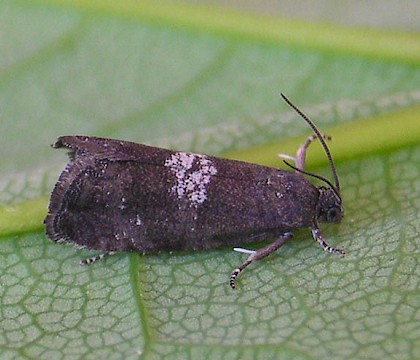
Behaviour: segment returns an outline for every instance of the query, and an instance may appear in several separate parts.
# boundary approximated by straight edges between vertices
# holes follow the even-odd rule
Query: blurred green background
[[[270,1],[156,1],[112,0],[6,1],[0,1],[0,267],[0,358],[108,358],[314,359],[319,358],[415,359],[420,356],[418,337],[419,277],[418,236],[420,228],[420,6],[418,2]],[[293,153],[311,131],[278,97],[282,91],[314,120],[320,129],[334,137],[331,147],[341,181],[346,217],[340,226],[322,226],[329,243],[345,248],[349,254],[344,260],[324,253],[312,242],[309,230],[303,229],[278,253],[246,270],[238,280],[238,292],[228,288],[229,274],[244,258],[227,248],[208,252],[146,256],[122,254],[84,269],[77,262],[93,253],[55,244],[45,237],[42,224],[50,191],[67,160],[65,153],[49,147],[59,135],[76,134],[103,136],[281,166],[276,153]],[[308,157],[309,170],[330,177],[324,153],[314,145]]]

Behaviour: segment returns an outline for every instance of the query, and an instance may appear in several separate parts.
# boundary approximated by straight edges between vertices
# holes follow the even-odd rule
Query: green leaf
[[[420,275],[417,239],[420,228],[420,35],[394,31],[345,28],[335,25],[318,25],[201,5],[140,1],[1,1],[0,2],[0,141],[1,164],[0,187],[0,352],[3,358],[206,359],[269,359],[418,358],[420,351],[418,339]],[[346,215],[341,225],[321,226],[330,244],[344,248],[348,254],[344,259],[323,252],[313,241],[307,228],[295,232],[295,238],[275,254],[251,266],[237,279],[238,291],[232,291],[227,283],[230,273],[245,257],[228,249],[149,256],[119,254],[86,268],[78,265],[80,259],[92,256],[91,252],[53,243],[44,234],[42,222],[46,212],[48,195],[67,160],[65,152],[52,150],[49,146],[61,134],[82,134],[112,137],[279,166],[278,152],[293,154],[310,132],[303,121],[279,99],[282,91],[315,121],[320,129],[334,137],[331,148],[340,178]],[[329,166],[319,146],[312,145],[309,152],[308,168],[330,178]]]

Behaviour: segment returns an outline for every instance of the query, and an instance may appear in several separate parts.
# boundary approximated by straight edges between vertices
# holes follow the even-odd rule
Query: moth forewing
[[[180,151],[173,151],[125,141],[85,136],[63,136],[58,139],[53,147],[68,149],[70,161],[60,176],[51,196],[48,214],[45,221],[47,235],[53,240],[65,242],[89,249],[103,251],[98,256],[81,262],[88,264],[117,252],[156,253],[166,251],[211,249],[226,246],[235,246],[273,238],[274,242],[256,251],[241,250],[250,256],[231,274],[230,285],[235,289],[235,281],[240,272],[253,262],[273,253],[292,237],[292,231],[298,228],[310,227],[314,238],[326,251],[343,254],[342,250],[331,247],[326,243],[318,226],[318,221],[340,222],[343,214],[339,182],[332,158],[324,139],[330,138],[321,134],[309,118],[282,95],[285,100],[310,126],[315,133],[299,148],[296,159],[286,154],[283,158],[294,161],[296,166],[286,162],[295,172],[287,171],[254,164]],[[321,141],[333,174],[334,184],[322,177],[304,170],[307,147],[317,138]],[[303,176],[308,175],[324,181],[329,187],[316,187]]]

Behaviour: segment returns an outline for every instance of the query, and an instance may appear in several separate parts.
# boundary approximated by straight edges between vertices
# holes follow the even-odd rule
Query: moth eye
[[[341,217],[340,215],[340,211],[337,207],[333,207],[329,209],[327,213],[327,221],[330,222],[335,223],[339,221]]]

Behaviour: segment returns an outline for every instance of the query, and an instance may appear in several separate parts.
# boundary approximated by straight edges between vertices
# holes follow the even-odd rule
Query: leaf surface
[[[418,236],[420,228],[420,64],[419,35],[379,30],[365,32],[356,29],[310,24],[207,6],[175,3],[170,11],[166,2],[154,6],[146,1],[61,1],[4,1],[0,3],[0,148],[1,158],[0,206],[0,349],[3,358],[212,359],[304,359],[327,358],[413,359],[419,356],[419,275]],[[330,244],[345,248],[349,256],[341,258],[323,252],[312,240],[308,229],[296,231],[294,239],[272,256],[251,266],[238,279],[238,291],[229,289],[228,275],[245,257],[228,249],[149,256],[119,254],[88,267],[79,267],[79,260],[93,255],[90,251],[54,244],[45,237],[41,220],[45,217],[48,195],[67,160],[64,152],[50,150],[49,146],[59,135],[80,134],[110,137],[279,166],[278,152],[293,154],[309,133],[307,125],[278,98],[282,91],[315,121],[319,128],[334,137],[331,148],[340,177],[346,215],[341,225],[321,226]],[[308,158],[309,170],[331,177],[323,152],[314,144]]]

